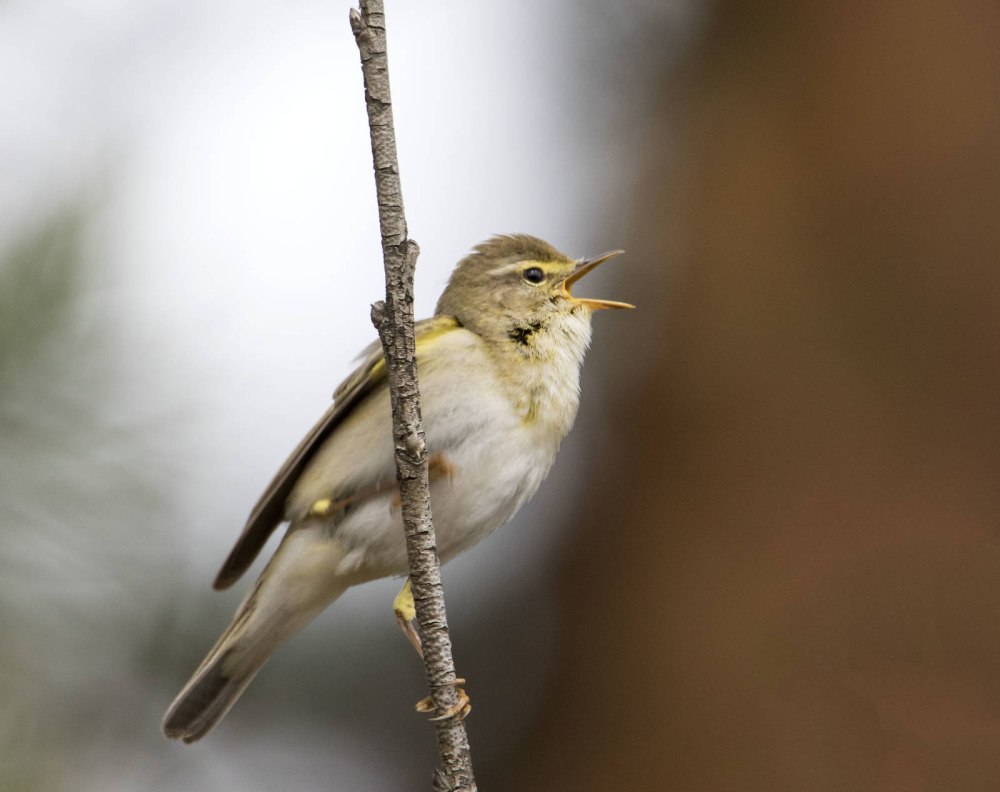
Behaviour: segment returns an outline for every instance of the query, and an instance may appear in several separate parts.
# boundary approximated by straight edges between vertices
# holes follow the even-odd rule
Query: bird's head
[[[591,311],[615,308],[633,308],[629,304],[615,301],[574,297],[571,290],[575,282],[604,262],[618,255],[623,251],[613,251],[592,259],[572,260],[542,240],[527,234],[497,236],[479,245],[457,265],[437,306],[436,313],[455,316],[462,325],[488,339],[509,339],[523,343],[528,336],[549,326],[552,320],[574,316],[589,322]]]

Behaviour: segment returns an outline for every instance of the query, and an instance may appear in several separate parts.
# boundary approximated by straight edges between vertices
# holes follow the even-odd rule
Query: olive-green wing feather
[[[286,460],[253,508],[241,535],[217,575],[212,587],[219,590],[227,588],[239,578],[252,563],[273,531],[285,518],[286,502],[299,477],[315,453],[331,435],[338,425],[362,399],[387,379],[381,345],[377,341],[364,350],[362,363],[343,381],[333,394],[334,402]],[[449,316],[439,316],[417,322],[415,326],[417,343],[458,326],[457,320]]]

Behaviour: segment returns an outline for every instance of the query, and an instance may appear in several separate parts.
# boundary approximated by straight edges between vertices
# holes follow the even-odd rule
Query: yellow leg
[[[419,635],[414,627],[414,623],[416,615],[410,580],[407,578],[406,582],[394,600],[393,607],[397,622],[404,634],[414,647],[420,657],[423,657],[422,647]]]
[[[423,654],[421,642],[414,625],[416,615],[410,580],[407,578],[406,582],[393,601],[393,608],[397,622],[404,633],[422,659]],[[455,682],[458,698],[457,703],[447,711],[432,720],[440,720],[458,715],[464,719],[472,709],[468,694],[459,686],[465,683],[465,679],[457,678]],[[436,708],[429,696],[417,703],[416,708],[418,712],[435,712]]]

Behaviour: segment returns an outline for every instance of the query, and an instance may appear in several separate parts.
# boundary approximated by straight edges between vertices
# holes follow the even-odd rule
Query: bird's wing
[[[386,368],[380,343],[376,341],[362,352],[363,361],[340,385],[333,394],[334,402],[286,460],[253,508],[241,535],[220,570],[213,584],[215,589],[227,589],[246,571],[276,527],[285,520],[286,502],[300,475],[314,455],[342,421],[363,399],[386,380]],[[415,323],[415,336],[419,342],[459,326],[457,320],[449,316],[438,316]]]

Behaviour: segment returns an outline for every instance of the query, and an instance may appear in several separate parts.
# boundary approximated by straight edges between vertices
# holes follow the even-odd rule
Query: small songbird
[[[479,245],[457,265],[437,305],[435,317],[415,323],[418,376],[429,463],[433,517],[441,562],[446,562],[509,520],[539,488],[578,412],[580,370],[590,338],[593,310],[634,307],[625,303],[574,297],[570,289],[578,279],[622,251],[611,252],[590,260],[572,260],[542,240],[526,235],[503,235]],[[227,589],[247,570],[275,528],[285,520],[290,524],[279,546],[227,628],[167,711],[162,725],[166,736],[192,742],[201,738],[220,721],[274,651],[350,587],[376,578],[407,575],[408,567],[395,473],[388,386],[381,346],[377,342],[363,352],[361,364],[335,391],[333,404],[288,458],[251,512],[245,528],[214,581],[215,589]],[[394,603],[398,621],[419,651],[419,641],[412,626],[414,611],[408,580]]]

